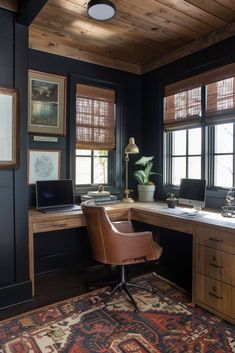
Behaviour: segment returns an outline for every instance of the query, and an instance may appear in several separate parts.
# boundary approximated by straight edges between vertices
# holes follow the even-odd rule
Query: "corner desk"
[[[108,214],[112,221],[121,220],[133,220],[156,226],[190,234],[193,236],[192,293],[192,301],[196,304],[212,312],[218,316],[234,324],[235,324],[235,219],[223,217],[218,213],[203,211],[199,212],[196,216],[192,216],[182,208],[168,209],[164,203],[156,202],[145,203],[135,202],[130,204],[120,203],[105,206]],[[32,296],[35,292],[34,275],[34,234],[72,228],[85,227],[85,222],[81,210],[68,212],[45,214],[33,209],[29,209],[29,273],[32,284]]]

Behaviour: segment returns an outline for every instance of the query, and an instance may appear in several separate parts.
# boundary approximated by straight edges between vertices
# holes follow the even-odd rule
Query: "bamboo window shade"
[[[115,119],[114,115],[115,107],[115,90],[81,84],[77,84],[76,95],[76,149],[110,150],[115,149]]]
[[[164,116],[164,126],[165,130],[174,130],[200,126],[201,104],[201,87],[206,86],[206,102],[205,117],[207,125],[235,121],[235,63],[232,63],[225,66],[217,68],[195,76],[170,84],[165,87]]]
[[[164,122],[164,127],[166,131],[174,130],[183,129],[200,126],[201,104],[201,87],[197,87],[192,89],[183,91],[169,96],[165,97]]]
[[[235,120],[235,77],[231,77],[207,85],[206,111],[206,122],[208,125],[221,123],[234,122]]]

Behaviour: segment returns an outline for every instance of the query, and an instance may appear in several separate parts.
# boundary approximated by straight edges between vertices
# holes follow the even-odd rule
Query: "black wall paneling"
[[[62,178],[74,178],[74,170],[73,166],[74,160],[75,118],[75,110],[76,82],[80,81],[92,84],[104,85],[115,88],[117,96],[116,108],[117,122],[117,143],[115,184],[116,186],[114,191],[121,193],[124,188],[124,149],[128,142],[128,138],[133,135],[136,139],[136,143],[141,147],[141,78],[140,76],[75,60],[40,52],[33,50],[29,50],[29,69],[41,72],[46,72],[67,77],[67,111],[66,124],[67,128],[65,137],[58,137],[58,142],[53,143],[45,142],[35,142],[33,139],[34,134],[29,134],[28,145],[29,149],[61,149],[62,153]],[[84,230],[80,229],[73,230],[62,231],[57,239],[57,247],[53,246],[55,243],[55,237],[48,233],[37,236],[37,241],[35,256],[36,273],[38,274],[66,266],[70,266],[72,261],[75,266],[81,267],[81,248],[84,250],[83,263],[89,262],[89,246],[84,239]],[[29,206],[35,206],[35,186],[29,186]],[[130,168],[130,185],[136,188],[132,172]],[[82,189],[78,189],[78,194],[84,192]],[[75,244],[72,248],[70,244]]]
[[[0,307],[4,307],[15,303],[27,300],[31,297],[31,285],[29,281],[28,264],[28,239],[27,216],[27,196],[26,173],[26,152],[27,136],[25,127],[27,119],[27,82],[25,85],[27,74],[27,29],[22,26],[15,26],[15,15],[8,11],[0,10],[0,21],[1,25],[0,40],[0,86],[14,87],[19,88],[20,92],[20,151],[21,156],[20,161],[20,165],[18,169],[0,170],[0,276]]]
[[[3,202],[0,203],[0,286],[2,286],[13,283],[15,278],[15,266],[14,259],[15,261],[14,244],[14,199],[13,170],[0,170],[0,197]],[[3,86],[13,87],[13,77],[14,69],[13,65],[14,43],[14,34],[13,30],[14,26],[14,17],[8,11],[0,10],[0,21],[4,23],[6,28],[0,33],[0,45],[1,49],[0,53],[0,85]],[[5,70],[6,72],[3,76],[1,73]]]

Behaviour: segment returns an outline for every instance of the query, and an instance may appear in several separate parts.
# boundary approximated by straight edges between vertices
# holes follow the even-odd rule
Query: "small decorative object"
[[[66,100],[65,95],[66,79],[65,77],[39,72],[29,71],[29,81],[28,85],[29,89],[29,108],[28,131],[31,133],[55,135],[65,135]]]
[[[28,180],[29,184],[33,184],[38,180],[56,180],[60,178],[60,170],[61,150],[38,150],[28,150],[28,161],[29,171]]]
[[[143,169],[135,171],[134,176],[138,182],[139,183],[138,187],[139,201],[145,202],[154,201],[154,197],[155,187],[154,183],[150,180],[150,176],[154,174],[159,174],[152,171],[153,166],[153,162],[152,161],[154,157],[152,156],[148,157],[142,156],[135,164],[143,167]]]
[[[221,212],[222,216],[227,217],[235,217],[235,189],[230,189],[227,193],[226,198],[226,202],[225,206],[222,206],[222,210]]]
[[[170,193],[169,192],[168,197],[166,200],[167,204],[169,208],[175,208],[176,205],[178,200],[175,197],[174,193]]]
[[[5,169],[14,168],[19,166],[19,129],[20,131],[19,122],[19,100],[18,91],[14,88],[8,88],[0,87],[0,167]]]
[[[130,197],[129,196],[130,192],[132,192],[133,191],[129,189],[128,184],[128,170],[129,154],[137,154],[139,153],[139,149],[137,145],[135,144],[135,140],[132,136],[130,139],[129,137],[129,142],[126,148],[125,149],[125,161],[126,175],[124,195],[125,195],[123,199],[122,198],[122,202],[128,203],[132,203],[135,201]]]

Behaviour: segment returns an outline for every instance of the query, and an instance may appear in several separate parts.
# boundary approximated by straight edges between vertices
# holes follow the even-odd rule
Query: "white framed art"
[[[39,180],[55,180],[60,179],[61,165],[61,150],[52,150],[32,149],[28,149],[28,183],[33,184]]]

